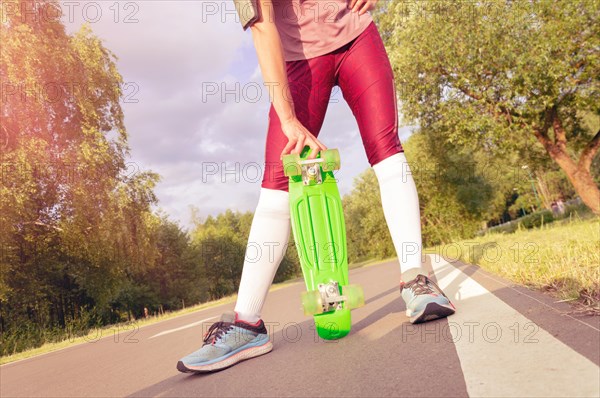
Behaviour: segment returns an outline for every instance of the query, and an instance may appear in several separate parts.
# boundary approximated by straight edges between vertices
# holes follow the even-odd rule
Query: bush
[[[575,203],[566,206],[565,211],[561,218],[569,218],[574,217],[584,219],[592,218],[596,216],[593,213],[585,204],[581,203]]]
[[[523,217],[519,219],[519,222],[523,228],[529,229],[536,228],[554,221],[553,213],[549,210],[541,210],[543,211],[536,212]]]
[[[509,222],[480,231],[477,235],[481,236],[490,233],[500,233],[507,234],[512,233],[521,228],[528,229],[538,228],[542,226],[556,221],[574,218],[585,219],[594,218],[595,216],[591,210],[583,203],[575,202],[565,206],[565,210],[563,214],[555,215],[549,210],[544,210],[533,213],[527,215]]]

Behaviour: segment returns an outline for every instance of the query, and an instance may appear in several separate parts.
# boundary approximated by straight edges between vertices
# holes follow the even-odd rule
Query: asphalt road
[[[404,314],[405,308],[399,295],[397,262],[351,270],[350,282],[363,285],[367,305],[353,312],[353,331],[340,341],[326,342],[316,337],[311,318],[304,317],[300,305],[301,281],[270,293],[262,316],[272,332],[274,350],[267,355],[246,361],[221,372],[205,375],[180,374],[176,369],[177,360],[200,346],[202,333],[222,312],[233,309],[233,303],[207,309],[138,329],[125,330],[117,336],[104,336],[94,341],[0,367],[0,397],[166,396],[170,397],[219,396],[336,396],[503,397],[600,396],[600,317],[575,316],[567,304],[557,303],[550,297],[512,284],[478,268],[432,256],[429,263],[440,286],[457,306],[457,313],[449,318],[412,326]]]

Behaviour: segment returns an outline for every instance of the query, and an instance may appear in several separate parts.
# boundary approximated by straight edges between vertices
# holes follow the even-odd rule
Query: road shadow
[[[133,393],[129,397],[159,396],[163,397],[220,396],[289,396],[300,397],[335,396],[365,396],[369,397],[392,396],[440,396],[444,391],[452,396],[467,397],[466,388],[461,373],[459,362],[451,342],[433,343],[431,336],[425,341],[422,333],[406,333],[402,323],[373,342],[366,336],[358,334],[362,328],[360,324],[355,325],[351,334],[340,340],[326,341],[315,338],[312,318],[294,326],[292,332],[278,331],[273,335],[274,350],[270,353],[238,364],[226,370],[208,374],[177,374]],[[425,387],[419,383],[406,383],[406,378],[413,379],[434,372],[440,374],[436,379],[429,381]],[[391,303],[377,312],[381,316],[402,309]],[[299,339],[296,330],[301,330]]]
[[[274,349],[269,354],[240,363],[231,368],[216,373],[196,375],[177,374],[133,393],[129,397],[166,396],[368,396],[468,396],[465,381],[454,342],[449,336],[449,324],[453,323],[452,317],[416,325],[411,325],[405,314],[406,308],[397,288],[393,287],[368,298],[365,305],[374,306],[371,312],[354,324],[351,333],[341,340],[327,342],[315,336],[313,319],[309,319],[272,334]],[[461,311],[462,307],[476,308],[479,297],[460,298],[461,284],[471,278],[543,329],[598,365],[599,335],[589,325],[579,324],[572,320],[567,321],[556,314],[563,308],[541,293],[533,292],[490,274],[476,266],[451,260],[436,267],[436,273],[430,276],[436,281],[454,274],[445,290],[457,292],[457,311]],[[376,301],[394,294],[398,297],[377,308]],[[405,383],[426,376],[428,383]],[[479,321],[478,314],[473,312],[466,321]],[[424,268],[432,270],[430,257]]]

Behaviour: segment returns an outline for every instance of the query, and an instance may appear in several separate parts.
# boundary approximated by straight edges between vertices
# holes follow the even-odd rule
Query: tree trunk
[[[561,121],[557,113],[556,108],[551,108],[545,115],[546,123],[544,127],[536,129],[534,127],[534,134],[538,140],[544,147],[550,156],[559,166],[565,173],[572,184],[575,190],[582,200],[596,215],[600,215],[600,190],[594,181],[590,171],[592,160],[600,147],[600,131],[598,131],[582,152],[578,162],[572,159],[568,154],[566,146],[566,134]],[[554,141],[546,134],[551,125],[553,129],[555,138]]]
[[[543,177],[540,173],[536,173],[536,179],[538,191],[542,200],[543,207],[547,209],[551,209],[551,204],[554,199],[553,195],[549,191],[548,187]]]
[[[580,168],[567,154],[562,154],[559,156],[553,158],[565,173],[573,185],[575,190],[579,195],[584,203],[597,215],[600,215],[600,191],[598,187],[595,183],[589,169]]]

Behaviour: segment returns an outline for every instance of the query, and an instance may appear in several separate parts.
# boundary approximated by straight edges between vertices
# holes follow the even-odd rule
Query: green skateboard
[[[292,228],[307,289],[302,295],[302,302],[305,315],[313,315],[317,332],[321,338],[329,340],[342,338],[351,331],[351,317],[350,310],[364,305],[364,296],[361,286],[348,284],[348,265],[345,226],[340,195],[333,171],[341,168],[338,149],[322,151],[317,159],[306,160],[309,150],[308,146],[300,155],[288,155],[283,158],[284,174],[289,177],[289,192]]]

